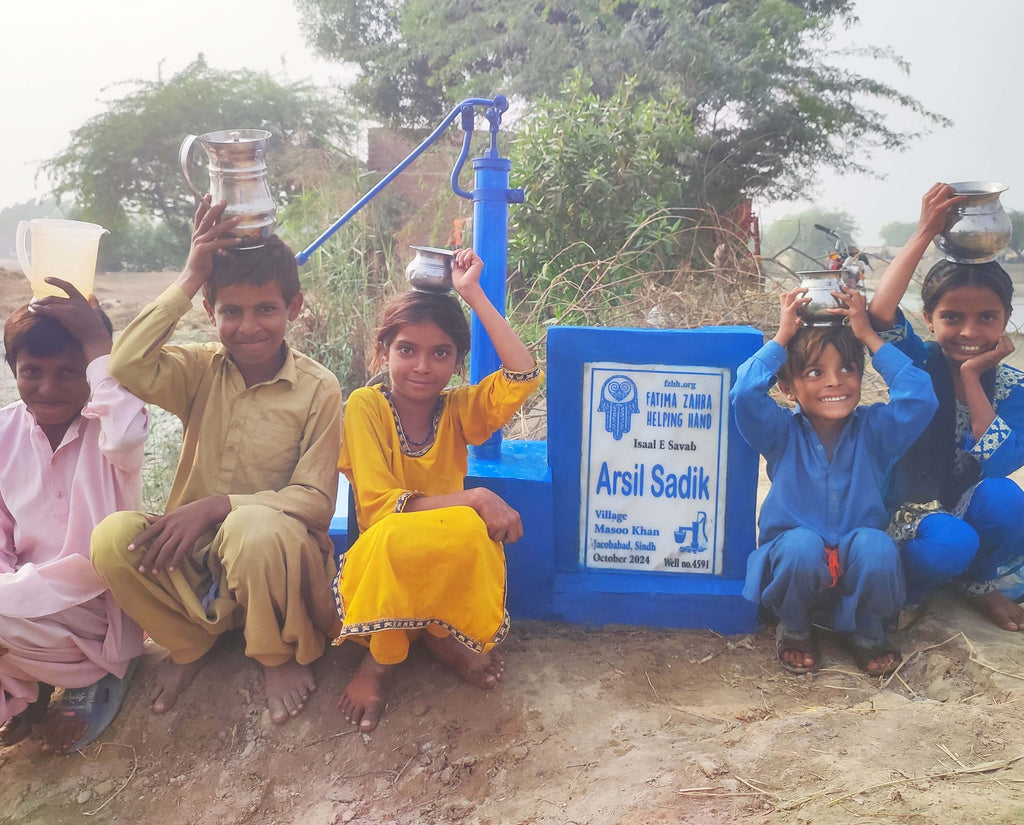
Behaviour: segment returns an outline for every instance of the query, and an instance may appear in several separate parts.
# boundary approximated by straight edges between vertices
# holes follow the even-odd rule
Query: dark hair
[[[203,287],[204,298],[213,307],[218,291],[224,287],[236,284],[263,285],[272,282],[277,282],[286,305],[301,291],[296,258],[291,249],[275,235],[270,235],[262,246],[249,249],[228,249],[213,256],[212,274]]]
[[[29,305],[25,305],[12,312],[5,322],[4,336],[5,359],[13,372],[16,367],[17,357],[21,350],[27,350],[33,357],[49,357],[55,355],[68,348],[75,348],[81,351],[81,344],[63,325],[53,318],[32,311]],[[112,336],[112,324],[109,318],[102,310],[98,310],[104,325]]]
[[[993,291],[1004,305],[1008,320],[1012,313],[1013,283],[1008,273],[995,261],[979,264],[962,264],[946,260],[942,260],[935,264],[927,274],[921,289],[921,295],[924,311],[932,314],[943,295],[955,289],[965,286],[987,287]]]
[[[424,322],[433,322],[455,343],[457,352],[456,364],[460,370],[470,345],[470,328],[459,302],[449,294],[411,290],[399,294],[390,300],[384,308],[375,335],[373,367],[378,368],[383,364],[387,351],[398,332],[405,326]]]
[[[836,325],[825,327],[801,327],[786,346],[787,360],[779,370],[777,376],[779,382],[791,384],[794,377],[800,375],[808,365],[815,362],[829,344],[833,345],[839,353],[842,364],[855,367],[859,375],[863,375],[865,364],[864,346],[856,337],[849,327]]]

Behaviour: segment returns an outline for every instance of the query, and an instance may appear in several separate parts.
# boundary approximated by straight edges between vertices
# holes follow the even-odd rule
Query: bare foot
[[[996,590],[981,596],[970,597],[969,601],[978,609],[994,624],[1008,631],[1019,631],[1024,630],[1024,607],[1018,604],[1000,591]]]
[[[276,724],[280,724],[297,715],[302,709],[311,692],[317,690],[310,665],[299,665],[294,659],[278,666],[263,666],[265,681],[265,691],[271,720]]]
[[[27,708],[8,720],[0,729],[0,746],[8,747],[21,741],[29,735],[35,725],[41,721],[46,713],[54,687],[45,683],[39,683],[39,692],[37,700],[29,704]]]
[[[440,661],[456,670],[466,682],[486,690],[493,689],[501,679],[504,663],[499,654],[494,650],[481,654],[475,653],[449,634],[441,638],[426,632],[423,637],[428,648]]]
[[[55,706],[49,710],[35,728],[36,733],[42,741],[41,747],[42,753],[63,753],[67,751],[80,739],[87,729],[87,724],[86,720],[72,713],[63,713]]]
[[[800,668],[813,669],[816,664],[816,659],[809,652],[795,648],[782,648],[778,654],[780,661],[794,668]]]
[[[174,705],[181,692],[187,687],[195,676],[207,662],[214,649],[212,646],[205,654],[195,661],[183,664],[175,663],[169,655],[162,662],[157,673],[155,681],[150,693],[152,703],[151,710],[156,713],[164,713]]]
[[[870,676],[883,676],[888,675],[895,670],[901,659],[897,654],[892,651],[887,651],[871,659],[865,664],[864,671]]]
[[[358,725],[360,730],[366,732],[374,730],[378,724],[383,711],[387,690],[396,665],[380,665],[368,650],[358,668],[339,699],[338,705],[349,722]]]

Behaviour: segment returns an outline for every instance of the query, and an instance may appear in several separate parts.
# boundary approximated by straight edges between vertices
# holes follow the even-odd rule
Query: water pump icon
[[[705,511],[698,511],[697,518],[688,526],[680,526],[674,532],[674,538],[680,552],[689,552],[696,553],[707,549],[708,538],[706,530],[707,515]],[[691,537],[690,544],[686,544],[687,536]]]

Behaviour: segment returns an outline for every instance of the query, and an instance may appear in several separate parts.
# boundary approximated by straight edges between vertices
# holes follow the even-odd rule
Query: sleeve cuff
[[[1011,435],[1011,429],[1004,420],[997,415],[986,431],[976,443],[967,450],[968,454],[975,456],[981,462],[987,461],[1002,445]]]
[[[882,341],[888,343],[897,343],[906,340],[908,331],[908,323],[904,314],[898,307],[897,309],[893,327],[889,329],[876,331]]]
[[[110,377],[109,368],[109,364],[111,356],[107,353],[92,360],[86,367],[86,378],[90,387],[95,387],[102,381]]]
[[[501,371],[506,380],[513,383],[523,383],[536,380],[541,374],[541,370],[540,365],[536,365],[530,370],[522,372],[518,372],[510,370],[502,366]]]
[[[771,370],[772,374],[776,374],[787,360],[787,353],[785,348],[773,340],[770,340],[762,346],[762,348],[754,355]]]
[[[400,495],[395,504],[394,513],[403,513],[409,501],[415,498],[423,497],[426,494],[421,491],[416,490],[412,491],[408,491]]]

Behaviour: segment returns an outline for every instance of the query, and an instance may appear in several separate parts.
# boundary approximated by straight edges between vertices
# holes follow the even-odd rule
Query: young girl
[[[848,307],[831,310],[847,318],[848,326],[802,328],[797,309],[808,301],[802,288],[782,294],[780,326],[776,336],[739,368],[731,396],[739,430],[750,446],[765,456],[772,485],[761,509],[759,547],[749,556],[744,595],[777,621],[777,656],[782,667],[801,674],[820,667],[820,652],[812,631],[812,618],[839,631],[858,665],[870,675],[882,675],[897,667],[901,655],[885,635],[885,623],[903,607],[904,583],[897,547],[884,531],[889,519],[882,497],[889,469],[923,430],[937,406],[926,376],[892,345],[885,345],[872,329],[862,293],[844,288],[842,296]],[[865,346],[872,352],[874,365],[889,385],[890,403],[859,407]],[[780,406],[767,393],[776,375],[783,394],[800,405],[794,411]]]
[[[487,690],[496,686],[504,664],[493,648],[504,638],[509,625],[504,606],[505,566],[502,544],[519,540],[523,529],[517,512],[487,488],[462,489],[467,467],[467,444],[480,444],[506,423],[542,381],[540,371],[525,346],[488,299],[479,284],[483,263],[470,248],[456,252],[452,277],[455,290],[478,316],[504,366],[478,384],[446,390],[451,377],[461,368],[469,346],[470,329],[457,300],[446,294],[411,291],[398,296],[386,306],[376,337],[375,361],[387,369],[391,383],[355,390],[347,401],[339,466],[353,486],[361,535],[346,553],[334,589],[343,626],[334,644],[356,637],[370,648],[338,702],[347,719],[364,731],[373,730],[379,722],[391,673],[408,656],[409,642],[421,636],[429,649],[470,683]]]
[[[141,472],[148,421],[145,405],[110,377],[107,366],[112,343],[109,318],[64,280],[46,279],[73,297],[48,297],[12,312],[4,326],[5,357],[15,374],[20,400],[0,409],[0,611],[0,746],[8,746],[26,737],[38,722],[45,751],[59,752],[84,746],[99,736],[116,715],[128,681],[129,663],[143,650],[140,628],[122,613],[89,561],[89,534],[99,521],[116,510],[141,506]],[[54,686],[66,688],[62,698],[46,713]]]
[[[901,544],[910,605],[915,605],[941,585],[955,578],[970,600],[995,624],[1010,631],[1024,630],[1024,609],[997,589],[997,580],[1019,569],[1024,561],[1024,492],[1006,476],[1024,464],[1024,373],[1001,362],[1015,349],[1005,330],[1012,311],[1013,282],[996,262],[972,265],[941,261],[928,272],[921,290],[924,318],[936,341],[925,344],[916,334],[897,307],[928,244],[943,229],[948,210],[963,201],[948,185],[937,183],[924,195],[918,229],[884,273],[870,307],[873,324],[930,375],[940,407],[922,437],[900,462],[889,504],[897,509],[890,531]]]

